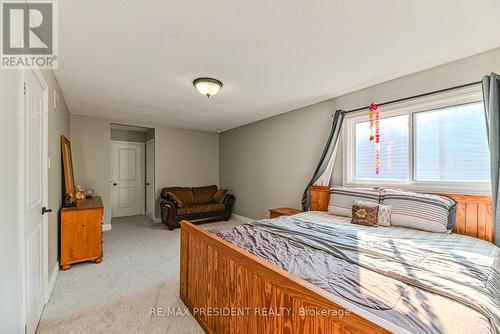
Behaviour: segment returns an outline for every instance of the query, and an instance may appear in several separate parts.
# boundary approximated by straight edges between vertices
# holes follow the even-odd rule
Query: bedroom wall
[[[163,127],[155,127],[153,131],[146,135],[147,138],[155,137],[155,185],[158,200],[162,187],[175,185],[184,186],[193,186],[219,183],[219,158],[218,135],[214,133]],[[111,121],[105,119],[83,116],[71,115],[71,137],[75,174],[76,181],[93,189],[102,196],[105,212],[103,220],[105,224],[111,224],[111,190],[110,186],[111,174],[111,132],[110,125]],[[156,217],[159,217],[159,200],[156,206]],[[148,126],[143,124],[129,124],[133,125]]]
[[[172,128],[155,128],[155,182],[157,203],[155,216],[160,218],[159,207],[159,196],[162,188],[169,186],[199,186],[215,184],[219,185],[219,147],[218,134],[209,132],[195,131]]]
[[[42,73],[49,87],[48,124],[49,129],[48,134],[48,151],[50,162],[49,177],[48,202],[49,208],[53,208],[53,213],[48,216],[48,260],[49,280],[55,275],[58,269],[58,254],[59,236],[58,232],[59,222],[59,210],[62,206],[62,184],[63,186],[60,136],[63,135],[70,139],[70,114],[62,93],[52,70],[44,70]],[[56,91],[59,97],[58,110],[56,111],[54,105],[54,91]]]
[[[268,216],[268,208],[286,206],[300,209],[300,201],[305,187],[313,173],[322,152],[331,124],[331,112],[341,108],[346,110],[365,106],[374,101],[381,102],[415,95],[480,80],[486,74],[493,72],[500,72],[500,48],[484,53],[396,79],[371,87],[292,111],[267,119],[224,132],[220,136],[220,180],[221,186],[229,189],[237,197],[234,213],[252,218],[263,218]],[[332,184],[340,184],[342,179],[341,152],[337,157],[332,178]]]
[[[75,183],[83,185],[92,189],[101,197],[104,207],[103,224],[111,224],[111,191],[110,186],[111,174],[111,155],[110,132],[110,122],[104,119],[77,115],[71,115],[71,139],[73,163],[74,167]]]

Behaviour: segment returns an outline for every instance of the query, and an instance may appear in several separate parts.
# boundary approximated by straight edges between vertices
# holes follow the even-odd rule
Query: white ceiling
[[[301,107],[381,82],[500,46],[500,1],[496,0],[378,0],[353,1],[335,0],[265,0],[240,1],[228,0],[147,0],[66,0],[60,2],[60,46],[59,69],[56,74],[72,113],[107,118],[113,121],[141,125],[161,125],[210,131],[225,130]],[[221,92],[208,100],[194,89],[192,82],[198,76],[213,76],[225,83]]]

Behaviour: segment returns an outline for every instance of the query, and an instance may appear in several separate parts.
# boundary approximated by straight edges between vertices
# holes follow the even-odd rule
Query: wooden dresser
[[[61,255],[60,265],[63,270],[67,270],[71,268],[72,264],[87,261],[93,261],[99,264],[102,260],[102,219],[104,208],[100,197],[95,197],[91,199],[77,200],[77,207],[65,208],[61,209],[60,250],[60,257]]]

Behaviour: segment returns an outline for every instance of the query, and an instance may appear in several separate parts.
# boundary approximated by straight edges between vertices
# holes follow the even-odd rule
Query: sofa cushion
[[[177,214],[180,215],[192,214],[194,213],[207,212],[224,211],[226,207],[222,204],[218,203],[207,203],[205,204],[194,204],[177,209]]]
[[[187,187],[168,187],[162,189],[162,194],[160,195],[164,198],[168,198],[166,193],[170,192],[174,194],[182,203],[183,206],[189,205],[193,204],[193,193],[191,188]]]
[[[213,202],[213,197],[214,195],[217,191],[218,187],[215,185],[210,185],[212,186],[198,187],[194,187],[192,188],[193,198],[193,204],[202,204],[209,203]]]
[[[214,195],[212,201],[216,203],[222,203],[222,202],[224,198],[227,193],[227,190],[225,189],[219,189]]]
[[[183,203],[174,193],[170,192],[164,192],[162,194],[164,198],[169,199],[174,202],[175,205],[180,208],[181,206],[182,208],[184,204]]]

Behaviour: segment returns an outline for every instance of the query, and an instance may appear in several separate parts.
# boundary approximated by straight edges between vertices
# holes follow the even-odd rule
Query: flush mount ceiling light
[[[198,78],[193,81],[193,83],[197,90],[208,98],[213,95],[215,95],[218,93],[222,86],[222,82],[214,78],[202,77],[203,78]]]

